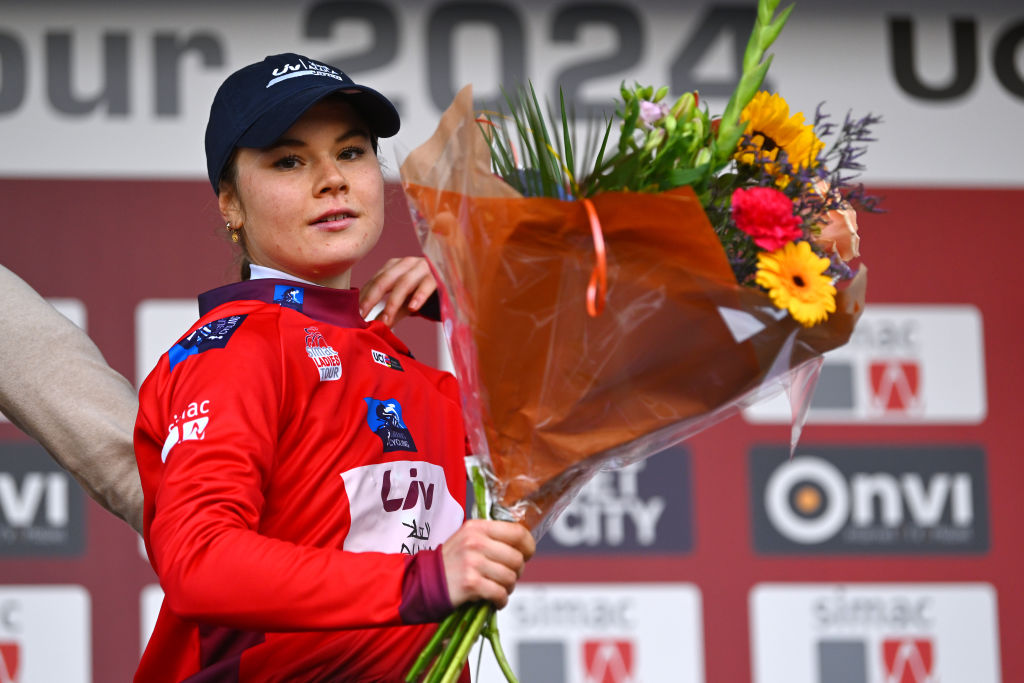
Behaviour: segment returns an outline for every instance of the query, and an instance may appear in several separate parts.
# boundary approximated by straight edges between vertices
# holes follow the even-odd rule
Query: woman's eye
[[[288,155],[274,162],[274,167],[286,170],[296,168],[299,163],[299,158],[293,155]]]
[[[346,160],[355,160],[363,156],[366,152],[365,148],[358,146],[344,148],[339,154],[339,159]]]

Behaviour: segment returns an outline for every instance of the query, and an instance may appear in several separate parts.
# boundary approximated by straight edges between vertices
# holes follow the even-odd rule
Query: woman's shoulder
[[[276,340],[279,335],[279,325],[280,311],[278,307],[256,301],[238,301],[223,304],[209,311],[191,326],[166,353],[169,363],[169,370],[173,371],[184,360],[214,349],[251,352],[255,349],[269,350],[277,346]]]
[[[265,336],[274,332],[278,325],[281,312],[280,307],[257,301],[235,301],[223,304],[208,311],[192,325],[179,341],[187,340],[191,337],[198,339],[219,340],[222,336],[226,340],[237,332],[246,336],[254,335]]]

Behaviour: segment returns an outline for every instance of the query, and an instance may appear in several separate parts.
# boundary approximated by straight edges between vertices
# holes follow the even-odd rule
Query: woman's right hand
[[[504,521],[473,519],[465,522],[441,547],[448,589],[453,608],[465,603],[482,599],[490,601],[500,609],[505,606],[526,562],[535,552],[535,542],[529,531],[521,524]]]
[[[392,327],[405,316],[417,312],[437,289],[437,285],[425,257],[392,258],[376,273],[372,277],[360,291],[360,314],[365,317],[379,304],[383,303],[384,307],[377,317],[385,324]]]

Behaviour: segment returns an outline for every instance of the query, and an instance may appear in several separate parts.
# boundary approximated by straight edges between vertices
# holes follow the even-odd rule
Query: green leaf
[[[668,174],[663,189],[668,189],[695,184],[703,180],[709,169],[709,164],[704,164],[697,167],[675,169]]]
[[[572,140],[570,133],[569,124],[565,104],[564,93],[560,87],[559,91],[561,119],[562,124],[564,161],[565,165],[569,170],[571,175],[569,179],[575,187],[576,171]]]

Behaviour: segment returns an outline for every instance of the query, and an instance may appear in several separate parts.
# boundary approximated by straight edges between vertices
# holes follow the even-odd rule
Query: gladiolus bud
[[[651,151],[662,143],[665,137],[665,129],[658,128],[653,130],[648,134],[644,148],[645,152]]]
[[[678,98],[670,111],[674,117],[681,120],[685,116],[689,114],[692,110],[694,105],[694,99],[692,93],[685,93]]]

